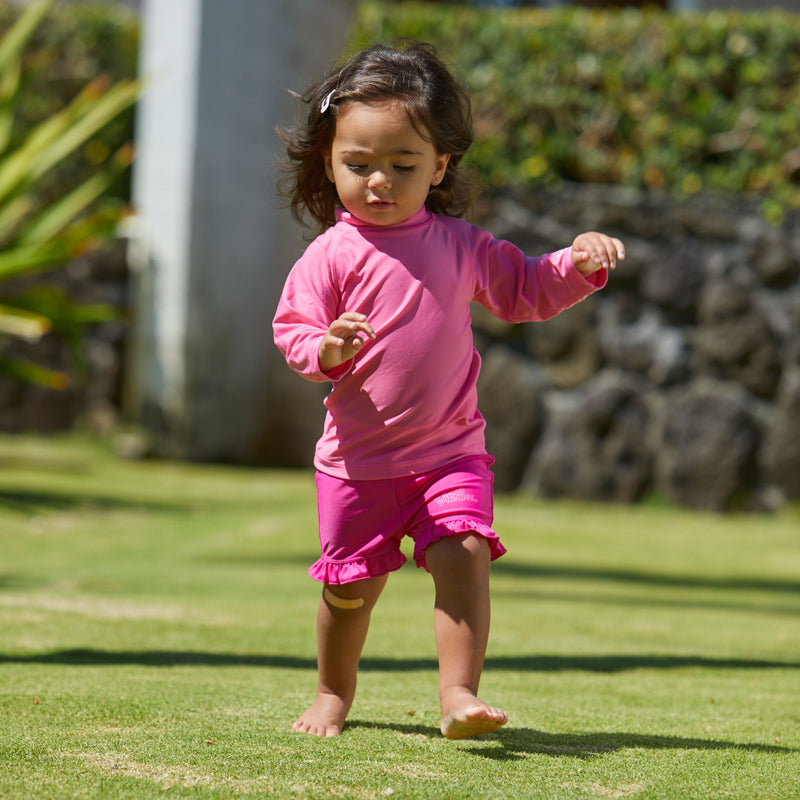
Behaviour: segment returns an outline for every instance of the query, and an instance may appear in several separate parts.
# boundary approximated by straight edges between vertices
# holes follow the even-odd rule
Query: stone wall
[[[708,510],[771,509],[800,496],[800,219],[796,215],[777,228],[763,221],[756,206],[696,200],[676,205],[664,197],[616,188],[567,187],[556,194],[493,198],[481,210],[481,224],[533,254],[567,245],[581,230],[601,230],[623,238],[628,252],[604,290],[549,322],[515,326],[499,322],[478,307],[475,311],[475,332],[484,363],[479,389],[482,410],[487,419],[487,446],[497,456],[496,477],[498,490],[526,489],[545,496],[633,502],[653,490],[684,506]]]
[[[479,222],[534,255],[567,245],[582,230],[602,230],[622,237],[629,253],[603,290],[551,321],[514,326],[500,322],[479,307],[474,309],[476,342],[484,361],[479,387],[481,408],[487,419],[487,445],[496,458],[496,487],[501,491],[520,489],[550,496],[630,503],[653,490],[684,506],[712,510],[744,509],[767,510],[800,498],[800,214],[776,228],[765,223],[754,206],[697,200],[676,206],[663,197],[626,190],[579,186],[550,195],[504,196],[482,201]],[[52,431],[88,421],[94,429],[109,431],[118,421],[125,350],[124,326],[118,322],[91,327],[86,345],[87,371],[67,392],[55,392],[0,379],[0,429]],[[109,302],[124,309],[128,300],[122,245],[112,251],[81,259],[48,277],[82,302]],[[298,451],[309,459],[321,422],[321,398],[314,394],[312,405],[320,414],[315,420],[307,402],[297,402],[302,419],[285,423],[297,432],[290,448],[276,438],[269,463],[298,464]],[[69,367],[68,344],[50,335],[34,348],[0,339],[0,351],[24,348],[36,360],[61,368]],[[298,395],[314,388],[295,378]],[[14,288],[0,282],[0,295]]]

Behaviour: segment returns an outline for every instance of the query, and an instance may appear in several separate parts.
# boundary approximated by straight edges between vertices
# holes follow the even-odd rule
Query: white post
[[[351,6],[350,0],[144,0],[141,72],[150,82],[137,115],[137,158],[134,168],[134,201],[137,213],[132,232],[131,264],[135,277],[135,317],[127,393],[128,415],[154,437],[159,451],[184,458],[258,463],[301,462],[319,428],[319,394],[290,376],[272,342],[271,320],[283,280],[304,243],[276,189],[279,142],[274,129],[293,120],[297,103],[285,90],[302,91],[335,61],[343,47]]]

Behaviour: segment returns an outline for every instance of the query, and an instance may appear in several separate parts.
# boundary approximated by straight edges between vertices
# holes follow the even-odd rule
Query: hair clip
[[[324,115],[330,106],[332,98],[336,91],[335,89],[328,93],[328,94],[323,100],[320,107],[320,113]]]

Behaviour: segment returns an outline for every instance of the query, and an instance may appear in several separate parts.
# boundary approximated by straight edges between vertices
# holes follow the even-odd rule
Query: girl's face
[[[336,129],[330,152],[325,157],[327,177],[334,183],[342,205],[359,220],[380,226],[394,225],[409,219],[423,207],[431,186],[442,182],[450,156],[437,153],[432,143],[422,138],[412,124],[404,107],[395,101],[388,100],[377,104],[353,102],[344,105],[336,121]]]

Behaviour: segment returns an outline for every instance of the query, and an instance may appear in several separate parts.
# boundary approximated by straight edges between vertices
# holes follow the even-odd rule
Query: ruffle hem
[[[397,570],[408,560],[400,550],[391,550],[386,552],[364,558],[358,557],[344,561],[327,561],[321,558],[309,568],[308,573],[314,580],[331,585],[339,585],[369,578],[381,576]],[[448,536],[472,532],[478,533],[488,541],[492,561],[503,555],[507,550],[500,542],[496,532],[489,526],[472,519],[449,518],[441,520],[432,520],[419,532],[414,549],[414,560],[417,566],[428,570],[424,555],[426,548],[431,544]]]
[[[321,558],[312,565],[308,571],[310,577],[317,581],[331,585],[338,585],[387,574],[400,568],[407,560],[406,556],[399,550],[392,550],[387,552],[364,558],[359,557],[344,561],[327,561]]]
[[[447,518],[449,519],[432,520],[424,527],[417,537],[414,552],[414,559],[417,566],[428,570],[424,556],[425,549],[431,544],[448,536],[473,532],[477,533],[488,541],[490,548],[491,560],[493,561],[507,552],[505,547],[500,543],[498,535],[491,527],[474,519]]]

